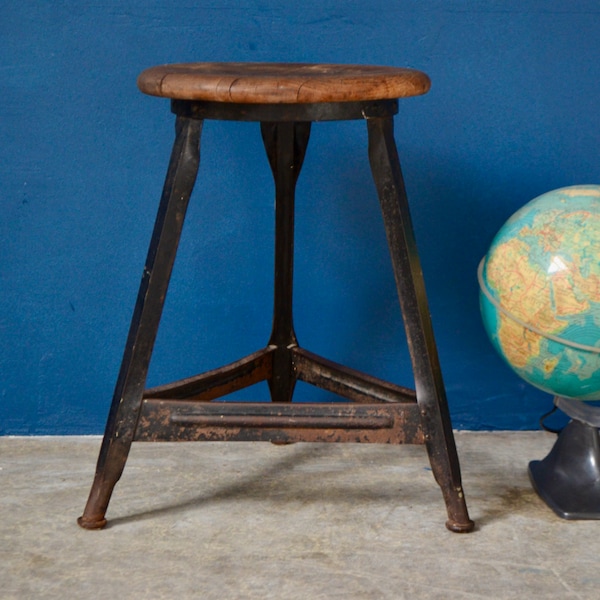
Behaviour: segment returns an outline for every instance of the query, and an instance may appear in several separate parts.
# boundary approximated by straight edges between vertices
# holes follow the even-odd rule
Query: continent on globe
[[[478,270],[481,312],[485,328],[495,348],[511,368],[529,383],[554,395],[583,400],[600,400],[600,185],[586,185],[563,188],[546,193],[531,201],[510,217],[495,237]]]

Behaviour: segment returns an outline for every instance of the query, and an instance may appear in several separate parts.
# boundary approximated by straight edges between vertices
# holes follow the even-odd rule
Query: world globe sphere
[[[480,306],[484,327],[493,345],[505,362],[525,381],[550,394],[578,400],[600,400],[600,185],[581,185],[558,189],[539,196],[518,210],[500,229],[479,266]]]

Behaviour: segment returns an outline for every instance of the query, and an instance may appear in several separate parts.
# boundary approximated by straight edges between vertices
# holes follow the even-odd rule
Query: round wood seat
[[[319,64],[272,63],[184,63],[152,67],[142,72],[137,81],[139,89],[146,94],[180,100],[251,104],[294,104],[354,102],[402,98],[424,94],[429,90],[430,80],[425,73],[413,69],[393,67]]]

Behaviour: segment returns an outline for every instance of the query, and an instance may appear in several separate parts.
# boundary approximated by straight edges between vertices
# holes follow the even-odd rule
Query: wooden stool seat
[[[249,63],[189,63],[158,66],[143,71],[138,78],[138,88],[146,94],[174,99],[231,103],[256,103],[295,104],[331,102],[349,102],[403,98],[424,94],[429,90],[430,80],[426,74],[416,70],[395,67],[315,64]]]
[[[344,442],[425,444],[435,480],[441,488],[448,515],[447,527],[456,533],[473,530],[462,489],[460,471],[403,179],[393,133],[393,118],[398,110],[398,99],[426,93],[430,84],[426,74],[409,69],[370,66],[234,63],[195,63],[153,67],[138,77],[139,88],[147,94],[169,98],[176,121],[176,134],[140,287],[89,498],[78,524],[91,530],[104,527],[111,494],[122,473],[133,442],[194,441]],[[205,120],[257,121],[275,184],[275,238],[273,326],[266,346],[234,362],[178,381],[145,390],[147,374],[187,208],[200,164],[200,138]],[[295,188],[304,160],[313,122],[358,119],[366,122],[369,162],[381,208],[415,380],[415,390],[384,381],[314,354],[300,346],[293,327],[293,287]],[[333,393],[347,402],[302,403],[292,401],[297,380]],[[217,401],[224,397],[266,380],[270,399],[247,402]]]

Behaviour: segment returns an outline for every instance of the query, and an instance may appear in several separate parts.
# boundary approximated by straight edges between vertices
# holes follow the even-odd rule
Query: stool
[[[146,94],[169,98],[176,117],[176,135],[143,275],[88,502],[78,524],[87,529],[102,529],[111,494],[123,471],[133,441],[189,441],[354,442],[426,444],[432,472],[441,489],[448,513],[447,528],[458,533],[473,530],[462,489],[460,470],[399,160],[393,134],[393,117],[397,112],[398,99],[427,93],[430,79],[423,73],[411,69],[369,66],[253,63],[196,63],[159,66],[146,70],[138,77],[138,87]],[[148,368],[187,207],[198,170],[200,134],[205,119],[260,122],[263,141],[275,182],[275,268],[274,315],[271,335],[266,347],[229,365],[184,380],[145,390]],[[415,390],[404,388],[335,363],[300,348],[294,331],[292,313],[292,289],[295,185],[304,159],[312,121],[366,120],[370,164],[379,197],[415,379]],[[292,396],[297,379],[346,398],[347,402],[319,403],[292,403]],[[271,402],[210,402],[264,380],[268,382]]]

